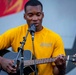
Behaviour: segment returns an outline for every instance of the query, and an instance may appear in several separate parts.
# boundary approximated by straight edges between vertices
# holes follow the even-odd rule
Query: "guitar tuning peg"
[[[74,54],[73,57],[76,57],[76,54]]]
[[[73,57],[72,62],[76,62],[76,59],[74,58]]]

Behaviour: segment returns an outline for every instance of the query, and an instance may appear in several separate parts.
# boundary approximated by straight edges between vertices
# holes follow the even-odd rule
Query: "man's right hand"
[[[16,68],[14,68],[12,67],[14,62],[13,60],[7,59],[0,56],[0,65],[2,68],[3,69],[9,73],[16,73]]]

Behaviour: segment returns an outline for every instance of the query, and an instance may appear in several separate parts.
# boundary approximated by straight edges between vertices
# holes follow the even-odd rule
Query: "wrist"
[[[59,69],[59,74],[57,75],[65,75],[66,67],[65,65],[57,65],[58,71]]]

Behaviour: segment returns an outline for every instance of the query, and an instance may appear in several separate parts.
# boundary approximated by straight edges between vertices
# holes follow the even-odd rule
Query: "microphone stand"
[[[24,75],[23,71],[24,63],[24,59],[23,50],[24,52],[23,48],[25,44],[27,36],[28,36],[29,30],[28,30],[25,37],[23,37],[23,41],[19,43],[22,45],[19,47],[18,48],[18,53],[14,63],[13,68],[17,63],[17,68],[19,65],[18,61],[20,61],[18,59],[20,54],[21,55],[20,64],[20,75]]]
[[[35,54],[34,43],[34,36],[32,34],[32,42],[33,50],[34,54]],[[36,62],[34,59],[34,64],[35,68],[35,75],[38,75],[37,71]],[[34,56],[34,58],[35,59],[37,58]]]
[[[30,31],[30,33],[32,37],[32,46],[34,54],[35,54],[34,43],[34,34],[36,30],[36,28],[34,24],[32,24],[29,31]],[[34,59],[35,72],[35,75],[38,75],[37,71],[36,62]],[[36,57],[33,58],[36,59]]]

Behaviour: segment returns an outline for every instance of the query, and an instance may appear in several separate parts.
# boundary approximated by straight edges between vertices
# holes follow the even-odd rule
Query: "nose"
[[[33,22],[34,21],[38,20],[38,18],[35,14],[32,18]]]

